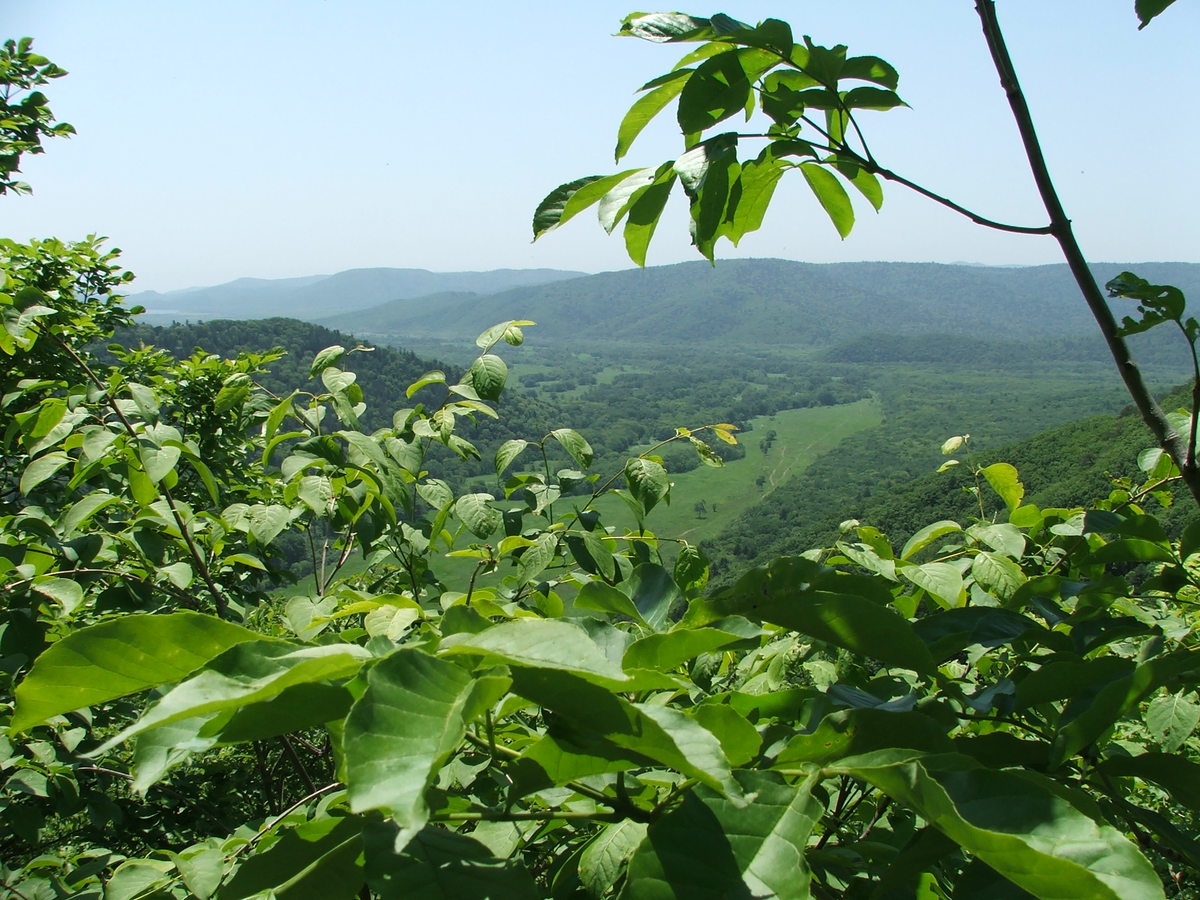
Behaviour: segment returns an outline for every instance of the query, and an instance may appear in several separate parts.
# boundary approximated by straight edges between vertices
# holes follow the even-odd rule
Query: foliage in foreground
[[[972,470],[978,517],[929,524],[898,548],[874,528],[850,521],[836,546],[774,561],[707,595],[707,562],[695,548],[679,545],[670,568],[646,520],[672,490],[656,446],[605,480],[589,473],[593,452],[585,437],[566,427],[501,445],[493,462],[505,496],[456,492],[433,470],[431,448],[474,453],[456,427],[464,417],[493,416],[508,370],[496,347],[520,343],[526,322],[502,322],[479,337],[482,353],[457,385],[435,371],[419,379],[385,428],[363,431],[364,398],[340,346],[320,350],[309,367],[322,389],[274,396],[257,382],[267,355],[172,357],[152,349],[116,350],[116,364],[100,365],[86,347],[128,319],[114,292],[128,279],[93,239],[76,244],[0,242],[3,464],[0,470],[0,673],[0,815],[4,889],[15,897],[596,897],[954,897],[1153,898],[1196,890],[1198,778],[1196,604],[1200,594],[1200,524],[1173,542],[1146,508],[1179,473],[1161,449],[1143,455],[1144,485],[1125,484],[1090,508],[1042,508],[1026,502],[1017,471],[1002,462]],[[316,578],[311,596],[285,596],[276,545],[288,533],[308,543]],[[591,501],[610,490],[625,500],[639,527],[621,534],[603,524]],[[670,436],[719,465],[705,438],[733,442],[731,427],[717,423]],[[553,472],[546,447],[554,443],[578,466]],[[1124,288],[1144,296],[1148,324],[1159,294],[1130,280]],[[442,556],[466,561],[467,575],[439,576]],[[1194,344],[1196,323],[1161,305]],[[444,401],[420,402],[431,386]]]
[[[262,358],[176,360],[149,350],[125,351],[106,369],[78,349],[97,304],[119,319],[114,301],[84,302],[78,285],[117,287],[111,261],[85,245],[53,288],[27,255],[9,254],[4,345],[15,375],[6,388],[3,510],[5,721],[5,884],[18,895],[201,896],[623,897],[976,895],[1011,884],[1042,897],[1154,897],[1198,863],[1195,610],[1200,527],[1173,544],[1143,506],[1173,472],[1162,454],[1147,455],[1148,484],[1123,488],[1091,509],[1041,509],[1025,503],[1016,471],[997,463],[976,472],[980,515],[968,523],[935,522],[898,548],[871,527],[850,523],[837,546],[750,570],[732,588],[705,596],[706,560],[685,544],[669,568],[651,531],[612,532],[583,497],[560,492],[592,477],[593,496],[614,486],[641,523],[671,493],[667,473],[649,452],[605,482],[588,475],[590,445],[571,429],[504,445],[494,459],[507,495],[455,494],[425,466],[433,444],[472,453],[454,426],[463,415],[488,415],[505,379],[497,344],[520,342],[523,323],[503,323],[480,337],[482,355],[436,409],[415,404],[369,435],[358,428],[364,403],[339,347],[319,352],[312,364],[326,391],[273,397],[254,382]],[[312,595],[282,598],[271,546],[290,530],[310,542],[318,576]],[[562,446],[579,468],[551,472],[537,466],[545,441]],[[448,552],[471,566],[461,582],[442,583],[436,559]],[[702,435],[734,440],[725,426],[676,434],[715,463]],[[339,571],[353,553],[369,563],[351,577]],[[412,387],[413,400],[442,377],[432,372]]]

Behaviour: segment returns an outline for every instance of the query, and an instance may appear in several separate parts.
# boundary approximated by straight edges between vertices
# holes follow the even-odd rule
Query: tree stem
[[[1050,219],[1049,233],[1056,239],[1081,293],[1100,329],[1132,400],[1158,443],[1173,459],[1196,502],[1200,505],[1200,473],[1189,453],[1187,443],[1171,425],[1162,409],[1152,396],[1124,338],[1120,335],[1117,323],[1075,237],[1050,175],[1030,112],[1022,91],[997,18],[994,0],[974,0],[992,60],[1009,103],[1037,189]]]

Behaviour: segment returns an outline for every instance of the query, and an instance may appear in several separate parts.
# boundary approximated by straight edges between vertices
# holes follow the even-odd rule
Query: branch
[[[214,582],[206,561],[200,553],[185,522],[168,488],[162,483],[156,486],[166,501],[195,566],[213,596],[218,617],[226,618],[228,614],[228,600]],[[134,443],[134,447],[144,472],[146,468],[141,457],[139,436],[133,425],[118,406],[108,389],[84,359],[58,334],[52,331],[40,330],[53,340],[69,355],[101,393],[104,399]]]
[[[1032,175],[1050,220],[1050,234],[1057,240],[1083,297],[1098,325],[1132,400],[1158,443],[1173,459],[1196,502],[1200,505],[1200,470],[1190,455],[1187,443],[1172,426],[1149,390],[1101,290],[1087,264],[1051,178],[1030,112],[1022,91],[997,18],[994,0],[976,0],[976,8],[993,62],[1005,92],[1024,147]]]

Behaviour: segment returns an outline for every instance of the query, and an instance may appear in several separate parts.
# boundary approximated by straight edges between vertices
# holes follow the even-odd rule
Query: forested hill
[[[941,518],[964,522],[980,515],[979,501],[972,492],[971,466],[1005,462],[1015,465],[1026,488],[1025,501],[1043,507],[1070,507],[1089,503],[1110,494],[1113,477],[1137,477],[1137,454],[1153,444],[1153,437],[1131,406],[1120,414],[1088,416],[1011,443],[972,454],[968,463],[945,472],[934,471],[942,461],[936,440],[926,440],[926,452],[894,457],[894,448],[914,432],[930,434],[919,414],[850,439],[772,494],[769,502],[755,506],[704,548],[714,559],[715,569],[723,578],[778,555],[798,552],[815,547],[829,547],[837,537],[840,523],[852,518],[882,530],[898,547],[918,529]],[[1164,524],[1178,535],[1194,507],[1182,501],[1166,511],[1152,503]],[[988,515],[1002,514],[1002,505],[985,485],[982,498]],[[1173,409],[1187,403],[1187,392],[1181,389],[1163,400],[1164,408]],[[1017,398],[996,396],[1000,405]]]
[[[814,264],[772,259],[722,261],[714,267],[703,261],[660,267],[610,272],[485,296],[445,295],[398,301],[320,320],[325,324],[382,339],[421,338],[456,340],[506,318],[529,318],[538,322],[538,338],[561,342],[608,340],[628,342],[722,342],[728,344],[827,347],[870,333],[897,335],[945,334],[1022,339],[1090,334],[1095,328],[1065,265],[1014,268],[922,263],[854,263]],[[1101,283],[1130,268],[1152,282],[1174,284],[1193,294],[1200,290],[1200,263],[1096,264]],[[1134,312],[1129,303],[1117,315]]]
[[[146,320],[158,324],[219,318],[255,319],[282,316],[314,320],[368,307],[400,298],[423,296],[446,291],[484,294],[582,276],[580,272],[546,269],[507,269],[477,272],[433,272],[422,269],[398,268],[365,268],[343,271],[335,274],[283,279],[242,278],[225,284],[160,293],[151,291],[131,295],[129,302],[147,308]]]

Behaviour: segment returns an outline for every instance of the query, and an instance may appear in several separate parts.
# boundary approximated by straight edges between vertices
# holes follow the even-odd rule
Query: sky
[[[631,5],[609,0],[518,0],[505,4],[467,0],[445,7],[401,0],[0,0],[1,37],[33,36],[36,49],[72,73],[46,88],[55,114],[79,132],[22,165],[33,197],[6,197],[0,207],[0,235],[17,238],[106,234],[144,289],[169,290],[251,277],[292,277],[377,265],[451,271],[546,267],[593,272],[631,267],[618,234],[609,238],[588,213],[531,244],[530,217],[541,198],[562,181],[617,170],[612,155],[617,126],[642,83],[668,70],[683,50],[612,35]],[[1181,0],[1140,33],[1130,0],[998,0],[999,14],[1055,180],[1087,256],[1096,261],[1200,260],[1200,187],[1191,162],[1200,131],[1192,84],[1200,3]],[[971,0],[734,0],[723,11],[748,22],[777,16],[821,44],[846,43],[852,55],[881,55],[900,70],[899,92],[912,108],[865,115],[865,130],[880,163],[990,218],[1024,225],[1045,222],[1002,91],[990,63]],[[719,248],[719,257],[777,257],[817,262],[872,260],[1037,264],[1060,261],[1053,239],[990,232],[891,184],[881,214],[860,203],[855,231],[842,242],[796,174],[782,184],[762,230]],[[698,258],[687,237],[685,203],[675,197],[649,251],[650,266]],[[621,167],[657,164],[678,154],[681,142],[669,113],[639,139]]]

